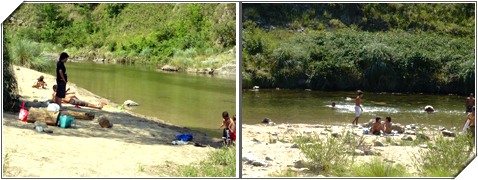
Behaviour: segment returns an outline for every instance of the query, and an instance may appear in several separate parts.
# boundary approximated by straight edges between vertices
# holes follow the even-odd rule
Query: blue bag
[[[193,139],[193,138],[192,134],[179,134],[175,137],[179,140],[184,141],[189,141]]]
[[[60,115],[59,120],[59,124],[60,128],[66,128],[71,127],[72,123],[76,122],[75,121],[74,117],[66,115]]]

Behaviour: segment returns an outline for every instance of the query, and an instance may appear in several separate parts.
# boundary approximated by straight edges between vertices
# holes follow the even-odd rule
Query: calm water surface
[[[235,114],[235,76],[227,79],[214,77],[191,75],[180,73],[169,73],[156,71],[154,67],[146,67],[108,64],[74,63],[69,62],[66,65],[69,81],[98,95],[108,99],[118,104],[122,104],[126,100],[130,99],[141,105],[131,110],[137,113],[158,118],[173,124],[198,130],[209,133],[215,136],[220,136],[220,129],[218,128],[222,120],[221,114],[226,109],[231,115]]]
[[[270,90],[260,89],[259,91],[243,90],[242,93],[242,122],[246,124],[255,124],[259,123],[266,117],[277,123],[295,123],[318,124],[350,124],[356,115],[354,109],[355,103],[354,98],[356,97],[355,92],[330,92],[316,91],[294,90]],[[392,116],[392,122],[400,123],[404,125],[409,124],[422,124],[443,126],[449,128],[462,126],[466,117],[464,104],[466,97],[453,95],[400,94],[390,93],[369,93],[365,92],[362,102],[362,106],[364,110],[358,123],[365,123],[379,115],[384,121],[386,116]],[[423,109],[427,105],[431,105],[435,108],[435,112],[430,114],[424,112]],[[337,109],[331,109],[331,103],[335,101]]]

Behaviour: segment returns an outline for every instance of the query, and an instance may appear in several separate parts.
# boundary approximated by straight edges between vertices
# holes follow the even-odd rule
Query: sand
[[[101,128],[96,121],[77,120],[76,128],[63,129],[53,126],[47,127],[54,132],[50,134],[40,133],[33,129],[33,124],[17,121],[18,113],[3,112],[2,123],[2,151],[3,177],[150,177],[158,177],[167,176],[169,171],[174,171],[169,168],[196,163],[206,158],[207,154],[219,146],[218,139],[208,137],[203,133],[165,123],[160,119],[138,115],[126,110],[118,110],[117,105],[82,88],[77,86],[72,82],[68,82],[67,87],[71,88],[81,100],[85,100],[89,102],[105,102],[109,104],[102,110],[93,109],[84,107],[80,109],[75,108],[71,105],[63,104],[67,110],[95,112],[97,116],[101,114],[107,116],[114,125],[110,128]],[[41,101],[51,97],[52,91],[51,87],[55,82],[55,77],[50,75],[14,65],[14,71],[19,87],[19,93],[24,101],[32,101],[36,99]],[[170,145],[178,133],[192,133],[195,141],[209,146],[205,147],[197,147],[193,145]],[[47,89],[37,89],[30,87],[40,75],[44,76],[48,85]]]
[[[411,136],[414,140],[416,135],[402,134],[398,136],[390,136],[391,141],[387,142],[387,137],[383,136],[369,135],[370,134],[363,135],[363,128],[352,128],[351,125],[340,125],[296,124],[279,124],[275,125],[255,124],[254,125],[242,124],[242,177],[247,178],[255,178],[274,177],[288,170],[299,172],[300,176],[311,177],[324,177],[321,175],[315,175],[307,172],[305,167],[296,166],[296,162],[300,161],[304,162],[308,161],[298,148],[294,148],[292,137],[300,134],[304,136],[310,136],[316,134],[320,136],[329,136],[334,132],[342,133],[346,131],[350,131],[356,134],[356,137],[364,136],[364,143],[370,145],[372,151],[382,155],[362,155],[356,156],[355,164],[362,164],[370,161],[376,158],[396,164],[400,164],[404,166],[410,174],[417,176],[419,170],[416,168],[415,157],[422,151],[428,150],[420,145],[414,146],[406,146],[394,144],[395,141],[401,143],[401,138],[405,136]],[[434,130],[421,131],[432,139],[439,132]],[[265,164],[264,166],[251,164],[249,159],[256,159]],[[385,146],[378,146],[374,145],[374,141],[379,141]]]

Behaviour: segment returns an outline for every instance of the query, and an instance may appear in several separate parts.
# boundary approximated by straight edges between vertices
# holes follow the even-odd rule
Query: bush
[[[423,175],[429,177],[456,177],[467,165],[474,155],[473,149],[474,147],[474,139],[471,135],[465,134],[467,135],[460,135],[455,138],[451,139],[446,138],[441,135],[434,138],[434,143],[427,143],[428,149],[420,149],[418,156],[413,156],[415,162],[418,166]]]
[[[236,153],[235,148],[225,147],[214,151],[210,153],[207,159],[200,162],[199,165],[194,165],[180,166],[178,172],[174,176],[187,177],[236,177]]]
[[[36,43],[26,39],[18,39],[20,40],[15,40],[12,44],[12,53],[13,61],[15,64],[40,71],[45,71],[50,69],[54,64],[45,58],[42,54],[42,50],[38,43]]]
[[[7,43],[3,43],[3,109],[4,111],[8,111],[13,110],[13,106],[15,105],[15,101],[17,93],[17,83],[15,77],[14,78],[13,68],[11,64],[11,59],[10,55],[9,50],[6,46]],[[4,42],[8,41],[6,37],[4,36],[5,37]]]
[[[407,177],[411,175],[407,173],[407,169],[403,166],[399,164],[393,164],[388,162],[384,162],[378,158],[374,158],[371,162],[368,162],[360,165],[356,165],[351,168],[350,175],[352,177]]]

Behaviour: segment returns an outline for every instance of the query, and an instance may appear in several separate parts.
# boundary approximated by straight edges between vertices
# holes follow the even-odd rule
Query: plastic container
[[[60,115],[59,122],[60,129],[61,128],[76,127],[76,123],[74,117],[66,115]],[[74,124],[74,126],[71,125]]]
[[[365,129],[364,131],[363,129],[363,134],[368,134],[369,132],[369,130]]]

